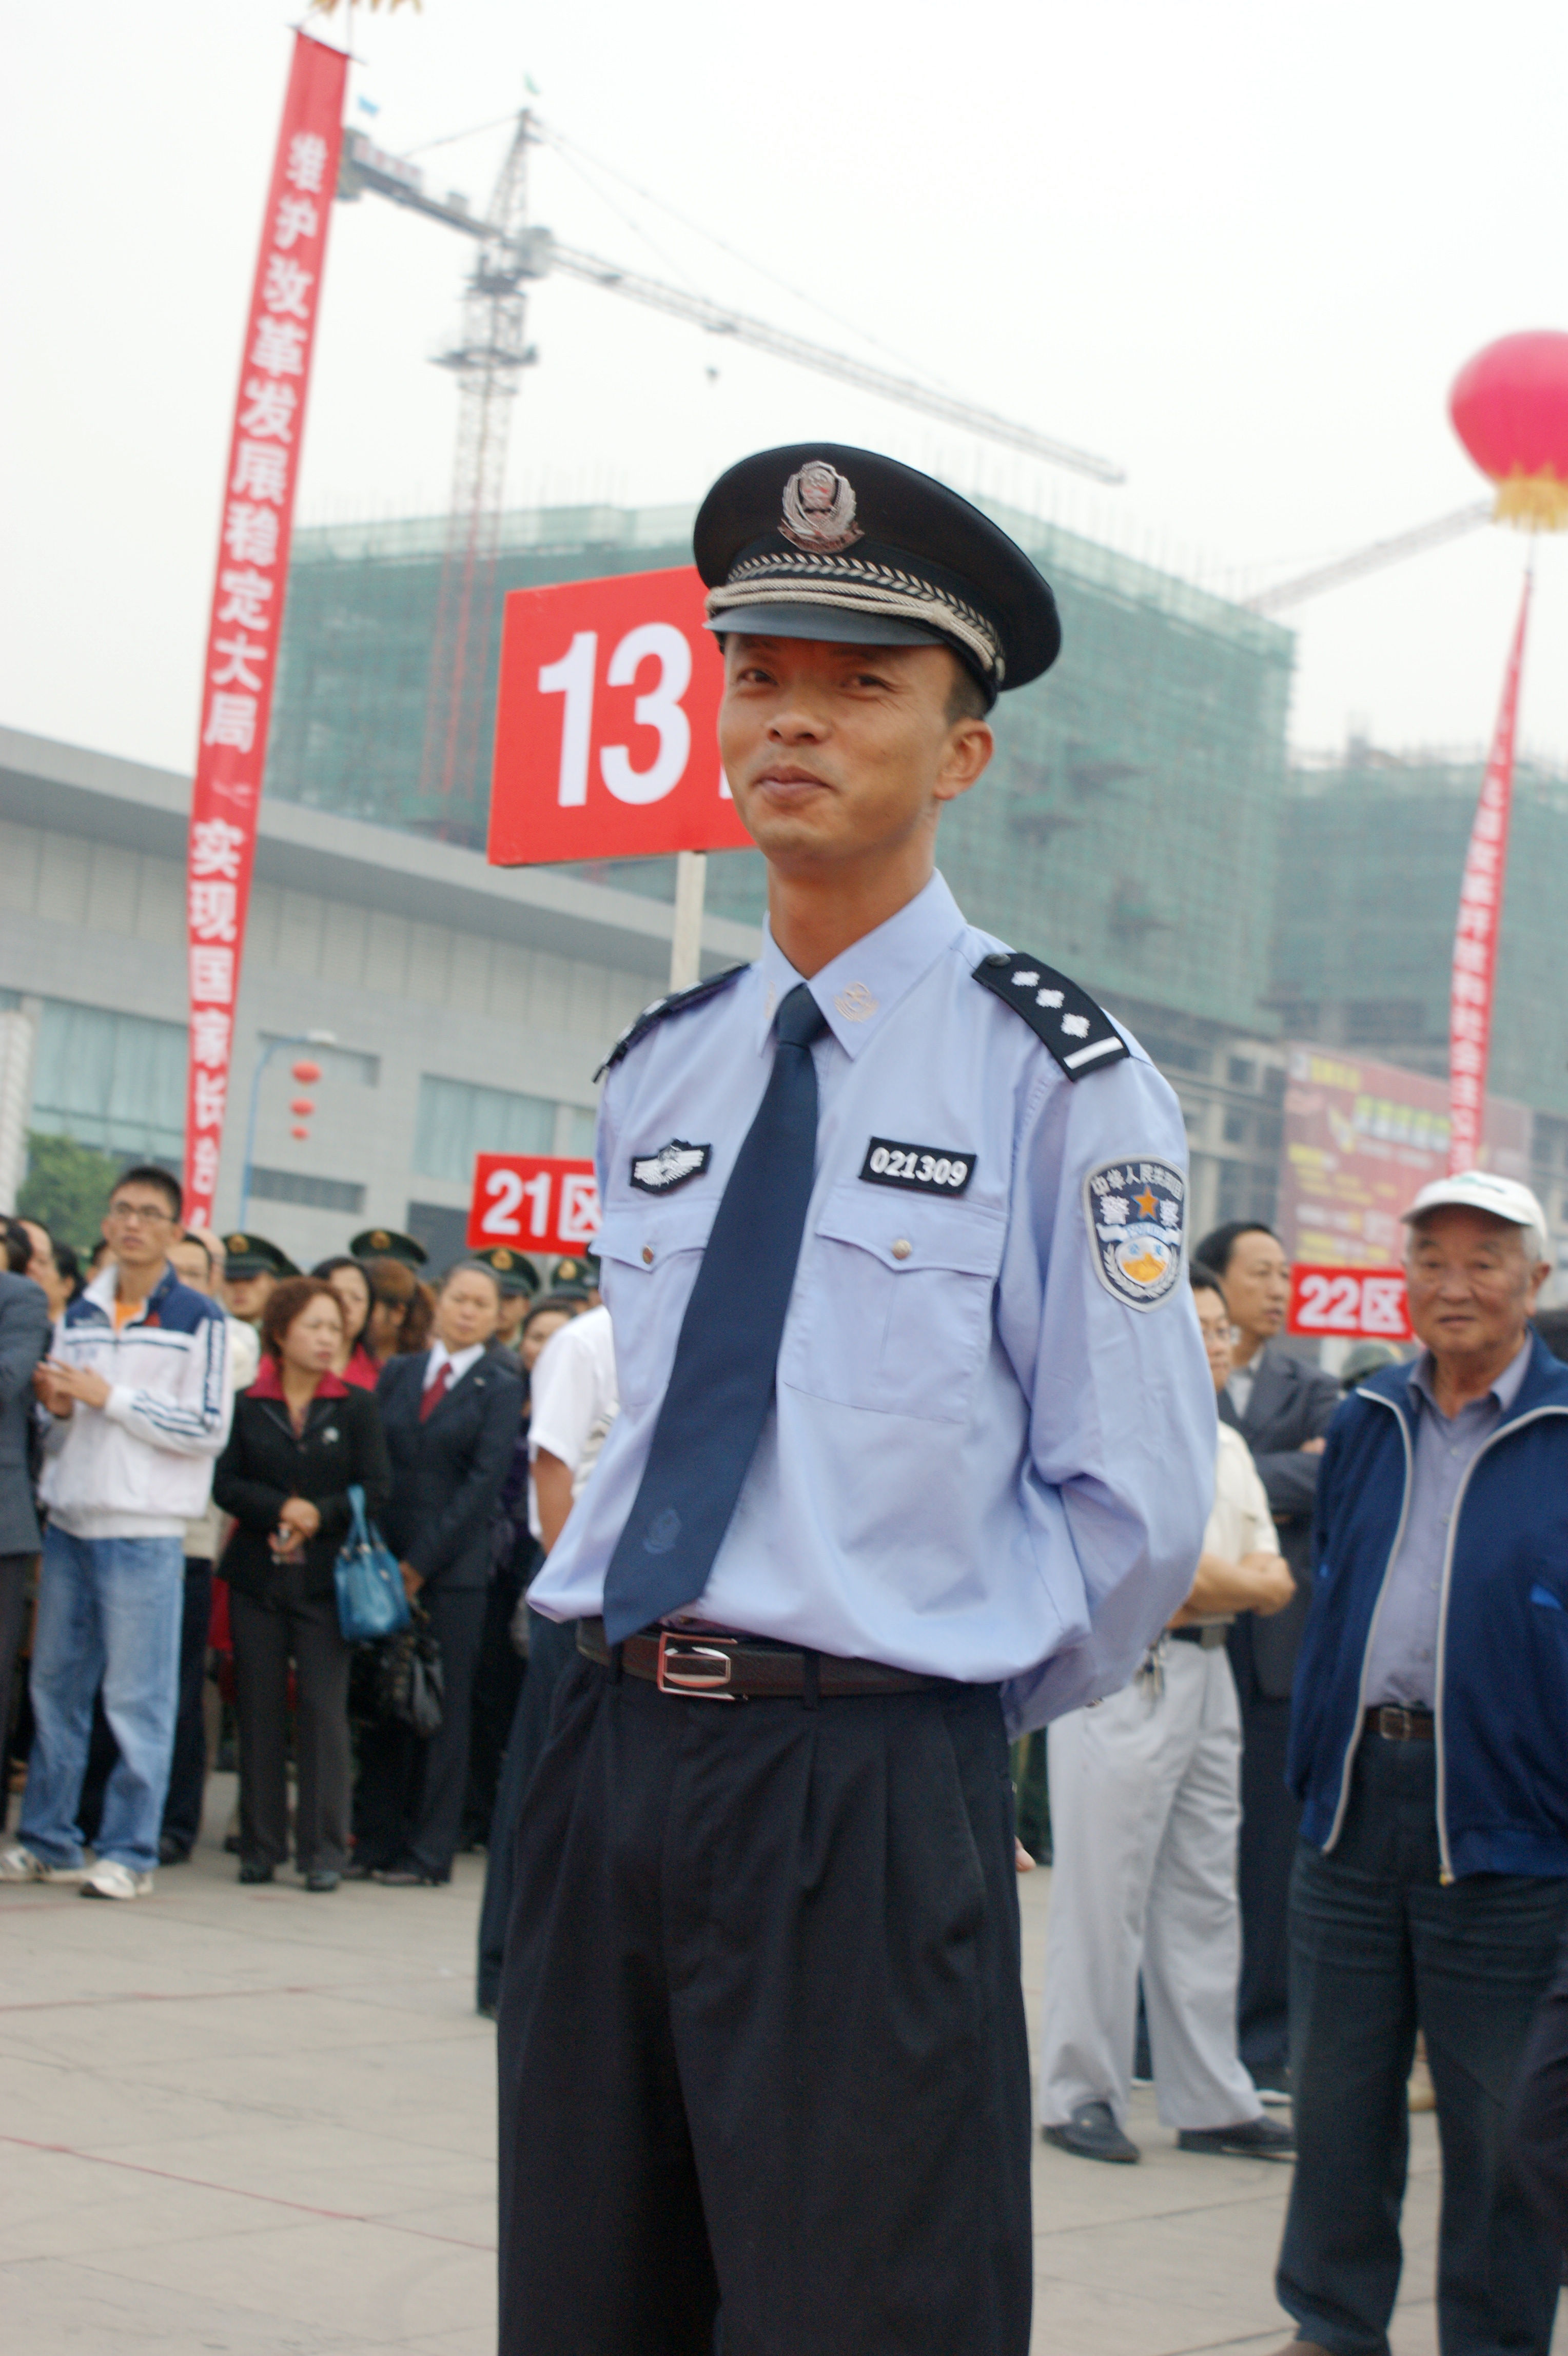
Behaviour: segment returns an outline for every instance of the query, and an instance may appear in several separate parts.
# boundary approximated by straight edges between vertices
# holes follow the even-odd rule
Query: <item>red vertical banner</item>
[[[230,450],[216,580],[210,615],[188,852],[188,933],[190,1020],[184,1182],[189,1223],[211,1224],[225,1114],[233,1028],[282,616],[308,379],[330,209],[336,184],[348,59],[344,52],[297,33],[252,289]]]
[[[1515,736],[1521,668],[1531,584],[1527,573],[1496,726],[1465,863],[1454,948],[1451,983],[1448,1171],[1452,1174],[1477,1166],[1484,1119],[1498,940],[1505,880],[1514,768]]]

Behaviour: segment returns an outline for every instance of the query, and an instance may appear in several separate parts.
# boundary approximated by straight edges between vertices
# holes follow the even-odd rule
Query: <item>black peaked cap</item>
[[[1061,630],[1052,589],[1024,551],[982,511],[941,483],[882,454],[832,443],[804,443],[758,453],[731,466],[710,488],[693,528],[693,561],[710,592],[709,616],[720,626],[725,606],[756,608],[778,595],[856,612],[897,614],[922,623],[964,659],[992,694],[1025,684],[1047,671],[1060,652]]]

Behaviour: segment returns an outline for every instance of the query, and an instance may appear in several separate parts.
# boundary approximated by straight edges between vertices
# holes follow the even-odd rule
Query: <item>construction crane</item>
[[[372,193],[475,239],[480,250],[466,289],[461,339],[438,359],[458,376],[461,402],[452,503],[440,585],[422,768],[422,800],[443,810],[472,790],[477,776],[486,661],[490,639],[509,423],[521,372],[536,356],[525,341],[526,286],[553,273],[566,274],[702,328],[892,401],[1013,450],[1113,485],[1125,479],[1113,463],[913,379],[898,375],[565,244],[528,219],[527,151],[542,134],[530,109],[520,113],[486,218],[478,217],[462,198],[427,194],[421,166],[378,148],[359,130],[345,127],[337,195],[347,202]]]
[[[1489,520],[1494,511],[1491,499],[1482,499],[1401,534],[1374,542],[1340,559],[1240,601],[1249,610],[1267,616],[1285,611],[1316,596],[1465,535]]]

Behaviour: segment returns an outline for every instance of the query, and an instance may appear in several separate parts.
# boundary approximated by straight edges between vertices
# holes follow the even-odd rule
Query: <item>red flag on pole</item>
[[[188,1223],[210,1225],[220,1160],[242,958],[312,348],[330,209],[337,177],[347,58],[344,52],[297,33],[253,284],[231,443],[215,588],[211,606],[188,855],[188,932],[190,1021],[184,1183]]]
[[[1450,1021],[1450,1175],[1477,1166],[1482,1142],[1497,947],[1505,879],[1514,766],[1515,734],[1522,658],[1531,584],[1527,573],[1497,722],[1466,861],[1453,954]]]

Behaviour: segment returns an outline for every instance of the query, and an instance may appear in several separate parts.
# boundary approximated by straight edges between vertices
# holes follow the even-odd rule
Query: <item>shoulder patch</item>
[[[656,999],[641,1012],[633,1023],[622,1033],[593,1076],[596,1082],[615,1066],[660,1023],[670,1016],[691,1009],[711,999],[750,969],[743,963],[705,979],[685,991]]]
[[[988,954],[973,970],[973,977],[1027,1023],[1071,1081],[1128,1057],[1131,1051],[1109,1016],[1088,994],[1067,978],[1024,952],[997,951]]]

